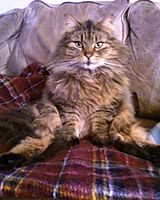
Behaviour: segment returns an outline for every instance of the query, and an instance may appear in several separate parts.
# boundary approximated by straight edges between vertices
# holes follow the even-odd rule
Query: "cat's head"
[[[71,66],[79,67],[80,68],[94,70],[99,67],[110,65],[108,64],[119,62],[119,60],[122,60],[126,50],[123,44],[117,40],[113,36],[113,27],[111,22],[108,18],[104,19],[100,22],[96,23],[90,20],[88,20],[82,23],[78,21],[71,16],[67,16],[67,21],[66,28],[67,30],[57,49],[56,53],[57,59],[61,60],[61,61],[66,63]]]

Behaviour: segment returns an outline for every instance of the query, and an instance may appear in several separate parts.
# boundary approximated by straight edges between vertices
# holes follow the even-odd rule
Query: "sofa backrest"
[[[128,66],[129,68],[128,73],[129,71],[129,76],[131,80],[131,89],[137,94],[139,103],[139,108],[140,115],[147,118],[160,119],[160,57],[160,10],[158,6],[154,3],[150,1],[141,0],[131,5],[127,13],[126,14],[126,18],[128,22],[129,27],[128,36],[126,42],[129,46],[131,50],[131,55],[130,62]]]

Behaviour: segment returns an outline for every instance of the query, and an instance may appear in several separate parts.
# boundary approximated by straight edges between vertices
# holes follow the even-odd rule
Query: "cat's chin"
[[[81,66],[85,69],[88,69],[92,71],[93,71],[102,65],[96,64],[89,64],[89,65],[86,63]]]

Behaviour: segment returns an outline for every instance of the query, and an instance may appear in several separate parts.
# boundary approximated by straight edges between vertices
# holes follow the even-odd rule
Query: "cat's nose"
[[[85,55],[88,59],[92,57],[93,53],[85,53]]]

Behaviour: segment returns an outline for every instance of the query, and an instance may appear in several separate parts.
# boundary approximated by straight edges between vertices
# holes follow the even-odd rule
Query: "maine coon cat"
[[[107,18],[97,23],[90,20],[84,22],[80,22],[68,15],[67,30],[58,44],[53,58],[54,62],[50,66],[51,73],[44,90],[41,101],[31,107],[30,111],[33,117],[30,135],[25,134],[23,138],[18,140],[15,146],[11,146],[10,150],[1,156],[0,163],[4,164],[15,163],[26,159],[29,160],[39,155],[47,149],[49,145],[56,143],[57,138],[62,138],[68,146],[78,143],[81,138],[88,137],[91,142],[99,146],[105,146],[109,144],[124,152],[150,160],[159,165],[160,146],[148,142],[148,133],[136,122],[134,109],[131,96],[129,80],[126,75],[128,51],[127,47],[113,36],[113,28],[111,23]]]

